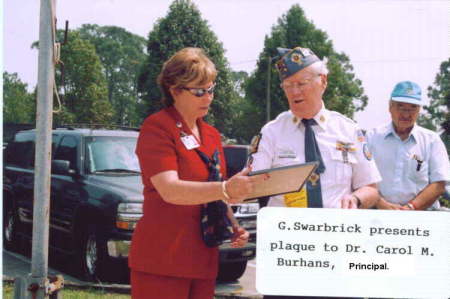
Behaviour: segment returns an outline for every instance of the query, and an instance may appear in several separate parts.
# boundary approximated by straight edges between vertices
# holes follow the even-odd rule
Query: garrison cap
[[[280,58],[276,63],[277,70],[278,70],[281,81],[285,79],[299,71],[320,60],[310,49],[306,48],[297,47],[293,49],[281,48],[277,48],[278,53]]]

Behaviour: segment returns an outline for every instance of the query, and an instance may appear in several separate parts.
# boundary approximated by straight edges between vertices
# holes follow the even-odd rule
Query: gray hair
[[[314,63],[309,66],[313,71],[319,75],[328,75],[329,71],[327,67],[327,64],[328,60],[325,56],[323,59],[318,61]]]

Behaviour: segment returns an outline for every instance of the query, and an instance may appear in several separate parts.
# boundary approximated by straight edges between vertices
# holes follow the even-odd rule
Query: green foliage
[[[439,202],[441,206],[442,208],[442,206],[450,209],[450,200],[446,199],[442,196],[439,198]]]
[[[257,110],[256,106],[247,99],[240,96],[235,96],[230,101],[230,107],[232,115],[233,122],[231,127],[229,135],[234,139],[236,139],[238,144],[249,144],[251,137],[248,133],[257,129],[259,131],[260,127],[256,128],[258,120],[257,117]]]
[[[231,77],[233,88],[233,90],[237,92],[240,95],[238,96],[244,97],[245,95],[245,84],[249,77],[248,73],[244,71],[237,71],[239,72],[232,71],[231,73]]]
[[[62,111],[54,115],[55,124],[71,122],[82,123],[98,123],[107,124],[111,123],[113,112],[112,106],[108,100],[108,91],[105,77],[102,71],[102,65],[93,45],[89,42],[82,39],[78,33],[70,30],[68,43],[61,48],[61,57],[64,67],[64,82],[58,82],[59,92],[63,107]],[[54,102],[55,108],[59,108],[56,99]],[[60,75],[61,69],[56,72]]]
[[[421,125],[434,131],[438,131],[443,130],[441,137],[446,145],[448,154],[450,154],[450,112],[449,114],[450,106],[450,57],[449,59],[441,63],[439,73],[435,76],[434,86],[428,86],[428,97],[430,98],[430,102],[428,106],[424,106],[423,109],[424,114],[419,117],[418,122]]]
[[[233,88],[232,96],[228,104],[231,114],[232,124],[230,127],[229,136],[236,140],[238,144],[248,144],[250,141],[246,133],[254,129],[255,125],[257,122],[257,107],[245,97],[245,91],[249,76],[247,72],[243,71],[231,72],[231,77]]]
[[[107,82],[108,90],[108,98],[115,111],[113,118],[113,122],[117,124],[126,125],[137,126],[142,120],[139,114],[140,109],[138,101],[137,80],[138,75],[145,58],[145,53],[144,51],[146,42],[145,38],[139,36],[131,33],[122,28],[114,26],[100,26],[92,24],[85,24],[78,30],[80,37],[88,41],[95,46],[96,52],[100,59]]]
[[[18,77],[17,73],[13,73],[3,72],[3,121],[13,123],[35,123],[36,108],[35,95],[27,92],[27,84],[21,81]]]
[[[153,112],[157,111],[162,107],[160,103],[161,93],[156,82],[156,78],[161,70],[163,63],[176,52],[186,47],[198,47],[203,49],[208,56],[215,64],[218,71],[218,76],[216,80],[216,87],[214,100],[211,107],[211,111],[207,118],[208,122],[217,127],[220,131],[226,135],[230,133],[232,119],[229,102],[233,95],[233,88],[231,84],[230,72],[226,58],[224,56],[224,50],[222,45],[218,40],[216,36],[210,29],[206,21],[202,19],[200,12],[194,4],[189,0],[175,0],[171,5],[166,17],[159,19],[154,26],[153,30],[149,33],[147,49],[148,55],[147,59],[143,67],[139,78],[138,89],[142,94],[142,98],[147,108],[142,112],[146,115]]]
[[[429,105],[423,107],[424,113],[419,119],[419,124],[437,132],[441,128],[445,128],[448,135],[450,132],[450,127],[448,126],[450,117],[449,113],[450,107],[450,57],[449,59],[441,63],[439,73],[435,76],[434,86],[428,86],[428,96],[430,99]]]
[[[364,109],[367,104],[367,99],[360,80],[356,79],[349,58],[345,54],[335,52],[333,46],[326,33],[316,28],[313,23],[307,20],[301,7],[296,4],[284,15],[279,19],[277,24],[272,27],[271,35],[265,37],[264,48],[257,63],[257,68],[248,81],[246,89],[247,98],[255,105],[249,112],[256,115],[247,115],[251,120],[253,124],[243,137],[248,140],[259,131],[260,127],[266,122],[266,94],[269,58],[277,57],[276,47],[293,48],[297,46],[309,48],[321,58],[327,57],[329,73],[328,78],[328,86],[323,98],[327,108],[333,110],[338,111],[352,118],[355,112]],[[270,76],[270,102],[271,120],[283,111],[288,110],[288,105],[280,85],[278,74],[274,66],[275,59],[271,59]]]

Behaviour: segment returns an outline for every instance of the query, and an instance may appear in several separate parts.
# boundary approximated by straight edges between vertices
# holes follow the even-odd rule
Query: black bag
[[[202,238],[208,247],[215,247],[221,245],[225,240],[230,239],[233,235],[233,228],[230,220],[227,215],[228,206],[222,200],[218,200],[204,204],[203,203],[201,210],[201,220],[200,222],[201,226]],[[213,154],[212,159],[209,159],[207,155],[197,149],[196,150],[203,162],[207,165],[209,172],[208,181],[222,181],[222,177],[219,170],[220,163],[219,153],[217,149]]]

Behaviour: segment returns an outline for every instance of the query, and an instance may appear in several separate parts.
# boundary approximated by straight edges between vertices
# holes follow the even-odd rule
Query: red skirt
[[[214,297],[215,285],[215,279],[199,279],[176,277],[157,275],[131,270],[131,291],[132,299],[211,299]]]

